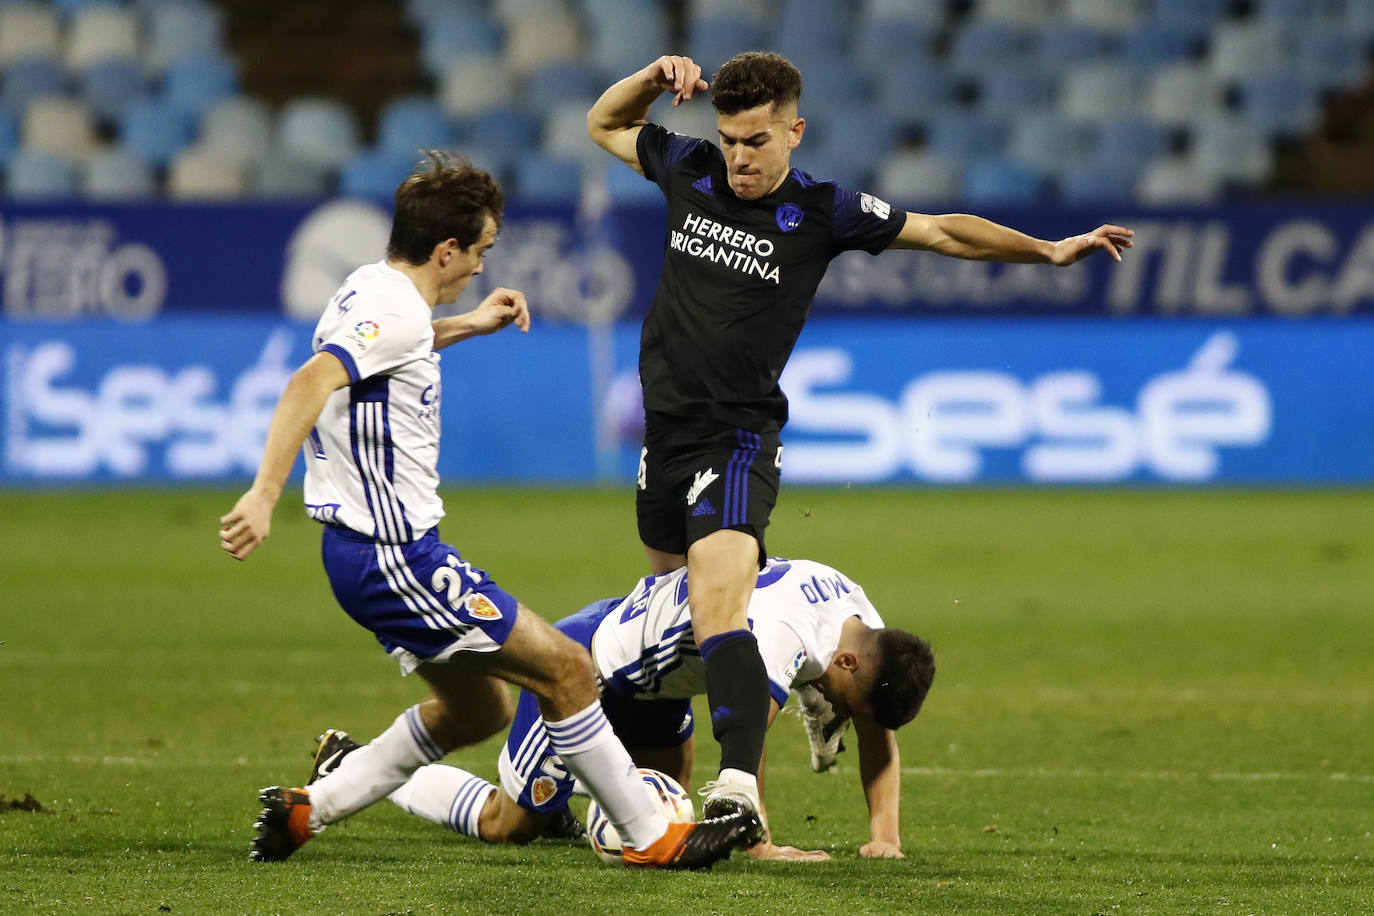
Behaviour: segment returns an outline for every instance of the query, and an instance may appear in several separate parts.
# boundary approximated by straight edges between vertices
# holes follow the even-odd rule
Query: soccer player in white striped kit
[[[441,380],[438,349],[514,325],[527,332],[531,318],[523,293],[498,288],[469,313],[433,321],[432,308],[455,299],[480,270],[500,225],[505,196],[491,176],[458,157],[430,153],[428,165],[399,185],[386,260],[354,270],[327,305],[314,334],[314,355],[293,374],[273,415],[254,484],[220,520],[222,548],[242,561],[269,535],[271,514],[299,450],[305,445],[307,512],[323,525],[322,560],[336,599],[399,663],[404,674],[419,673],[433,695],[402,713],[391,727],[308,788],[264,788],[251,857],[261,862],[285,859],[326,827],[389,795],[422,766],[505,728],[513,712],[504,680],[534,693],[554,747],[627,839],[626,865],[653,868],[708,868],[758,829],[757,817],[720,818],[687,825],[671,824],[647,799],[628,754],[604,718],[587,653],[521,604],[438,536],[444,506],[437,493]]]
[[[801,703],[811,749],[811,768],[819,773],[834,764],[846,726],[852,722],[858,745],[858,770],[870,816],[870,839],[859,851],[867,858],[902,858],[899,828],[900,760],[894,732],[917,715],[934,679],[935,661],[929,644],[908,631],[887,627],[862,587],[838,570],[811,560],[770,558],[759,575],[748,606],[748,619],[767,671],[770,696],[769,725],[795,691]],[[638,764],[662,771],[689,786],[694,760],[694,723],[690,698],[706,692],[705,666],[691,626],[686,568],[642,579],[626,597],[595,602],[554,625],[589,651],[602,689],[602,705],[610,722]],[[574,791],[574,779],[557,758],[531,694],[523,692],[498,762],[500,788],[465,770],[445,765],[425,766],[389,798],[403,809],[448,828],[493,843],[523,843],[542,835]],[[798,861],[830,858],[825,852],[777,845],[769,837],[749,850],[754,857]],[[343,731],[330,730],[327,745],[333,752],[351,755],[352,742]],[[328,772],[329,761],[321,761],[316,772]]]

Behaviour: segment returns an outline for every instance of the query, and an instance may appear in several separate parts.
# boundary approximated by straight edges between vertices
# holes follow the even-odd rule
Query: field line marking
[[[981,768],[959,769],[940,767],[906,766],[901,769],[902,775],[924,777],[1008,778],[1109,779],[1132,779],[1146,781],[1277,782],[1281,781],[1374,782],[1374,774],[1336,772],[1324,773],[1278,772],[1178,771],[1133,771],[1033,768],[1016,769],[1006,768]]]

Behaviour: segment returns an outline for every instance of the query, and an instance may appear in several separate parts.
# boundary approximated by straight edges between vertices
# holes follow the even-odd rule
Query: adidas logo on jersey
[[[713,195],[712,178],[708,175],[700,178],[693,182],[692,187],[696,190],[708,196]]]
[[[703,498],[691,514],[695,517],[701,517],[715,514],[715,510],[708,498]]]

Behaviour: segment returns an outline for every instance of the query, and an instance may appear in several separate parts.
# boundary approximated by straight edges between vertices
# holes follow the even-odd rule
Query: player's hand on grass
[[[790,861],[825,861],[831,858],[829,854],[822,850],[804,850],[789,846],[776,846],[768,839],[749,848],[749,855],[755,859]]]
[[[1064,239],[1054,244],[1050,262],[1057,266],[1068,266],[1100,249],[1108,252],[1114,260],[1121,262],[1121,251],[1132,246],[1131,238],[1134,234],[1133,230],[1113,225],[1103,225],[1089,233]]]
[[[665,55],[649,66],[651,77],[660,90],[674,92],[672,104],[674,107],[691,98],[694,92],[708,89],[708,84],[701,76],[702,68],[689,57]]]
[[[257,548],[270,534],[271,515],[276,502],[265,494],[250,489],[241,496],[229,513],[220,518],[221,547],[236,559],[243,560]]]
[[[530,311],[523,292],[502,288],[495,288],[470,315],[474,336],[492,334],[513,324],[521,331],[527,333],[530,326]]]
[[[896,844],[883,841],[873,841],[862,846],[860,850],[861,857],[868,858],[885,858],[900,859],[905,857]]]

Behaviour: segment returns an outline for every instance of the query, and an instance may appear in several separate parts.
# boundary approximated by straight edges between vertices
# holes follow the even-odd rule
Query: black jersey
[[[852,191],[792,169],[776,191],[758,200],[740,200],[729,186],[721,149],[704,140],[678,135],[650,123],[638,134],[637,155],[646,177],[660,185],[669,205],[663,273],[641,334],[640,371],[646,409],[694,420],[709,420],[760,432],[778,431],[787,421],[787,401],[777,383],[809,312],[815,292],[832,258],[846,250],[861,249],[875,255],[889,246],[904,225],[905,213],[872,196]]]

